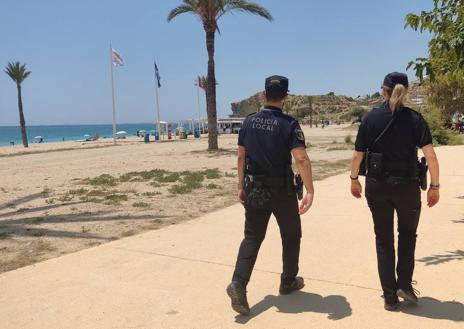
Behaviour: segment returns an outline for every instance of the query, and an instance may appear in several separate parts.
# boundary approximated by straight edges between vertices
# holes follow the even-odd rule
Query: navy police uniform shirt
[[[405,163],[411,161],[412,157],[416,157],[416,150],[432,143],[432,137],[428,125],[421,114],[407,107],[399,107],[397,117],[387,132],[377,144],[371,150],[371,146],[393,117],[387,101],[381,107],[375,108],[370,112],[365,115],[359,128],[355,146],[355,150],[359,152],[366,152],[368,148],[370,151],[384,154],[384,158],[386,162],[401,162]]]
[[[242,127],[239,132],[238,145],[245,147],[246,153],[246,174],[264,175],[275,177],[285,177],[288,167],[292,162],[291,150],[298,147],[306,148],[305,137],[298,122],[293,118],[283,113],[281,109],[269,106],[259,112],[249,115],[245,120]]]

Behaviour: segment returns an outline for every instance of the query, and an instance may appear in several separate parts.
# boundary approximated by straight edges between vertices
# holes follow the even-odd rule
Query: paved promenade
[[[138,235],[6,273],[0,275],[0,329],[56,328],[125,329],[199,328],[319,328],[376,328],[464,328],[464,146],[439,148],[438,153],[441,165],[442,200],[437,207],[429,209],[424,205],[419,229],[415,278],[422,296],[418,306],[402,305],[400,312],[384,312],[376,269],[374,237],[371,218],[365,199],[357,200],[350,196],[348,174],[333,177],[321,182],[316,182],[315,206],[303,217],[303,236],[301,252],[300,273],[307,281],[303,291],[286,296],[278,296],[279,277],[281,266],[281,244],[276,222],[272,220],[249,286],[249,301],[252,308],[250,317],[236,316],[231,309],[225,289],[231,277],[238,247],[242,237],[244,211],[242,205],[236,205],[191,221]]]

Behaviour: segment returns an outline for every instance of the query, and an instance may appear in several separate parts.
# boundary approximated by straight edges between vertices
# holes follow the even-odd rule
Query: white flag
[[[120,54],[113,48],[112,49],[112,62],[114,66],[123,66],[124,64],[123,60]]]

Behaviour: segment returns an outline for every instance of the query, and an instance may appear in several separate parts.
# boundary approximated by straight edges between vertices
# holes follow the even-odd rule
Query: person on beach
[[[314,191],[310,161],[306,151],[305,137],[297,121],[281,111],[288,96],[288,79],[281,76],[272,76],[266,79],[264,96],[266,104],[264,109],[247,117],[239,131],[238,144],[238,198],[245,208],[245,236],[240,246],[232,281],[227,288],[233,309],[240,314],[248,315],[250,311],[246,294],[246,288],[251,276],[260,246],[264,239],[271,214],[275,216],[280,229],[283,250],[282,254],[283,268],[279,292],[284,295],[304,287],[303,277],[297,277],[298,272],[301,232],[300,215],[306,213],[312,204]],[[292,167],[292,154],[307,192],[299,206]]]
[[[399,304],[398,296],[408,302],[418,303],[417,292],[412,286],[413,282],[414,260],[417,232],[421,208],[420,183],[423,190],[427,189],[427,168],[424,160],[418,162],[417,149],[421,148],[427,163],[431,178],[431,182],[427,194],[427,205],[432,208],[439,200],[439,164],[432,143],[432,137],[427,124],[421,114],[403,105],[408,95],[408,78],[406,74],[394,72],[387,75],[384,80],[382,90],[385,101],[379,108],[375,108],[364,117],[358,131],[351,169],[351,192],[354,197],[361,198],[362,187],[357,174],[366,174],[366,198],[373,218],[376,244],[378,271],[383,292],[385,310],[395,311]],[[395,271],[394,223],[394,210],[398,218],[398,260]],[[365,164],[365,169],[360,170],[361,163]]]

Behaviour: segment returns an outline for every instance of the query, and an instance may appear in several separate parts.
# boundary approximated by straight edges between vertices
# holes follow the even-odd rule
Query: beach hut
[[[239,130],[240,130],[245,119],[246,118],[230,118],[226,119],[220,119],[217,121],[218,133],[221,134],[238,134]]]

